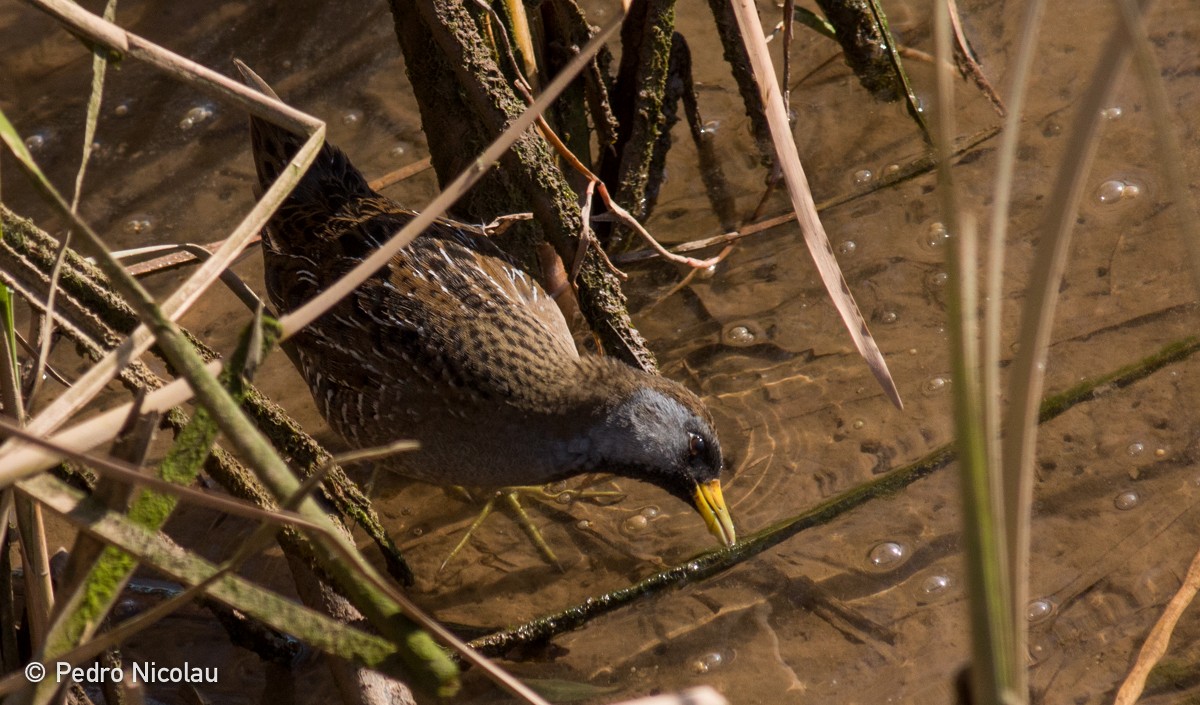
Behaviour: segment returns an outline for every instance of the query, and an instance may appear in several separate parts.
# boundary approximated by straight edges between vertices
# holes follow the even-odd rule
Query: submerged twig
[[[1194,557],[1179,589],[1169,602],[1140,649],[1133,667],[1118,691],[1113,705],[1134,705],[1141,696],[1147,677],[1165,654],[1175,627],[1184,610],[1191,604],[1200,588],[1200,551]]]

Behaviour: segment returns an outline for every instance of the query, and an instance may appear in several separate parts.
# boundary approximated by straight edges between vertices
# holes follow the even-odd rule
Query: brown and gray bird
[[[562,313],[542,288],[487,238],[442,220],[423,233],[355,291],[293,339],[301,371],[325,420],[349,443],[357,447],[381,446],[402,438],[418,439],[421,449],[390,459],[388,469],[433,484],[495,487],[542,484],[588,472],[607,472],[654,484],[696,507],[712,533],[727,545],[735,541],[735,531],[720,489],[722,454],[709,412],[697,396],[675,382],[605,357],[578,354]],[[414,213],[372,190],[343,152],[327,143],[293,192],[268,223],[263,238],[267,293],[282,313],[296,308],[350,270],[412,219]],[[268,188],[294,156],[303,138],[252,116],[251,137],[260,190]],[[238,62],[249,84],[274,97],[269,86]]]

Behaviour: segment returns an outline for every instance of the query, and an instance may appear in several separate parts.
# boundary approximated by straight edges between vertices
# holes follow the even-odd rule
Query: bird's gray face
[[[727,546],[735,541],[734,528],[722,496],[719,478],[723,463],[719,441],[709,422],[690,409],[675,396],[656,389],[640,388],[612,408],[591,434],[592,447],[597,455],[597,469],[656,484],[694,506],[704,519],[710,531]],[[676,393],[691,396],[681,386]],[[692,397],[693,406],[700,406],[699,401]]]

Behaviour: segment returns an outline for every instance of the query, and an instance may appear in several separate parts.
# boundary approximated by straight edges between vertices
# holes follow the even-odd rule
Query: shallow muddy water
[[[702,394],[716,417],[728,463],[726,496],[741,535],[747,535],[914,460],[951,441],[950,380],[946,338],[945,246],[931,174],[873,192],[874,179],[923,155],[923,139],[898,105],[876,105],[850,74],[830,41],[801,29],[792,53],[797,145],[818,201],[856,195],[821,214],[847,278],[898,383],[906,409],[893,409],[857,355],[829,303],[794,224],[745,239],[723,264],[673,294],[682,272],[660,265],[629,267],[628,294],[665,373]],[[521,677],[576,683],[557,699],[602,702],[707,683],[738,703],[950,703],[968,650],[957,471],[954,463],[903,490],[811,529],[715,578],[650,597],[504,663]],[[1107,702],[1197,547],[1200,492],[1200,362],[1185,359],[1127,388],[1106,390],[1041,427],[1033,536],[1029,664],[1036,703]],[[508,515],[496,514],[443,571],[438,568],[479,507],[440,489],[382,476],[374,489],[380,513],[419,575],[413,598],[446,622],[483,629],[512,625],[623,586],[714,546],[695,513],[658,489],[626,480],[595,486],[622,492],[621,501],[531,502],[531,513],[567,569],[547,566]],[[1063,282],[1047,372],[1049,393],[1127,365],[1197,330],[1195,297],[1143,90],[1129,73],[1108,109]],[[325,3],[308,0],[270,8],[261,3],[123,3],[117,18],[124,27],[228,75],[235,56],[253,66],[288,101],[328,123],[329,135],[371,179],[428,155],[385,3]],[[244,115],[128,60],[110,75],[81,211],[115,249],[164,242],[209,242],[224,237],[251,205],[252,170]],[[1038,226],[1079,100],[1114,20],[1107,3],[1052,3],[1045,19],[1023,127],[1004,283],[1004,351],[1010,359]],[[44,15],[11,2],[0,8],[0,104],[60,189],[73,182],[90,77],[90,54]],[[332,685],[316,658],[283,675],[232,645],[201,611],[170,620],[132,642],[129,654],[221,666],[221,682],[201,691],[214,703],[249,703],[294,689],[298,703],[331,698]],[[692,46],[702,108],[742,215],[754,210],[765,179],[704,3],[680,2],[678,24]],[[1183,0],[1159,3],[1149,23],[1189,176],[1200,168],[1196,114],[1200,113],[1200,12]],[[647,227],[667,243],[720,233],[697,176],[695,150],[679,124],[659,205]],[[964,1],[959,6],[986,73],[1005,93],[1022,5]],[[260,386],[324,441],[337,446],[284,355],[277,355],[259,375]],[[219,350],[229,350],[248,313],[228,294],[215,290],[183,323]],[[245,526],[185,510],[172,522],[172,532],[210,557],[228,556]],[[980,223],[988,221],[997,137],[966,152],[956,176]],[[958,133],[965,138],[1000,125],[1000,119],[973,85],[958,82]],[[893,27],[904,44],[928,51],[931,27],[924,4],[890,4]],[[56,233],[58,226],[4,159],[4,202]],[[437,185],[429,170],[386,192],[414,208],[429,200]],[[1194,663],[1200,620],[1186,614],[1168,657]],[[271,555],[243,572],[286,592],[287,566]],[[470,672],[461,702],[495,702],[498,691]],[[932,67],[909,61],[918,93],[931,102]],[[261,259],[252,251],[235,270],[261,291]],[[182,275],[152,276],[149,287],[164,296]],[[1185,694],[1161,685],[1144,702],[1171,702]],[[764,212],[784,213],[787,197],[775,194]],[[766,23],[774,24],[774,5],[759,3]],[[151,696],[172,703],[178,694],[166,689]],[[1179,684],[1194,696],[1200,678]]]

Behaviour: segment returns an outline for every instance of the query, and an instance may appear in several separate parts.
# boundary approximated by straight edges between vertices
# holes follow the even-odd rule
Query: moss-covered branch
[[[487,43],[465,4],[452,0],[390,0],[396,31],[406,62],[407,72],[418,100],[434,167],[443,186],[472,165],[476,156],[526,108],[499,69]],[[582,224],[579,206],[544,139],[529,131],[503,156],[500,168],[486,175],[460,203],[460,216],[483,222],[504,214],[524,210],[531,211],[541,232],[517,231],[516,255],[528,265],[534,264],[533,245],[543,236],[569,265],[577,255]],[[610,354],[651,371],[657,367],[642,338],[631,324],[619,282],[593,248],[586,249],[578,283],[581,311]]]

